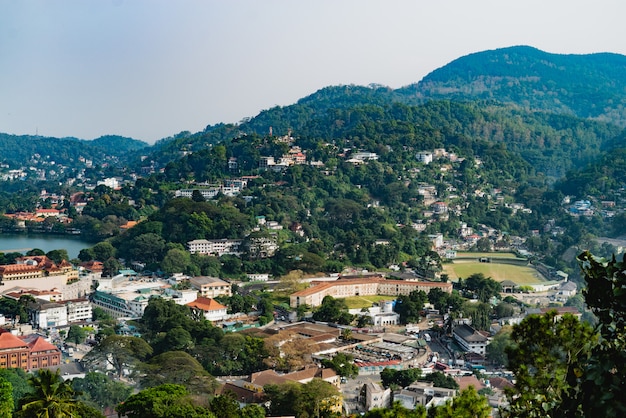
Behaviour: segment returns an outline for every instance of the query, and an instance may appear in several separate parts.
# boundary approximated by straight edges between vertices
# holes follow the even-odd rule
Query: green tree
[[[555,310],[543,315],[529,315],[518,325],[514,326],[511,336],[512,344],[506,351],[509,363],[509,368],[515,375],[516,384],[507,394],[510,405],[506,413],[509,417],[566,416],[576,412],[569,409],[573,406],[569,403],[570,393],[577,385],[577,375],[581,373],[588,359],[591,347],[598,338],[589,324],[581,322],[571,314],[558,319]]]
[[[316,417],[329,416],[337,405],[340,399],[339,391],[331,384],[320,379],[316,378],[305,384],[289,383],[277,385],[272,384],[264,386],[264,391],[270,401],[269,413],[276,416],[287,415],[294,415],[298,417]]]
[[[433,372],[419,379],[421,381],[425,381],[432,382],[435,387],[438,387],[454,389],[459,389],[459,385],[452,376],[447,375],[441,372]]]
[[[29,376],[24,370],[20,368],[21,369],[0,369],[0,377],[12,384],[12,395],[14,403],[14,408],[17,408],[19,400],[27,394],[33,391],[33,389],[28,380]]]
[[[354,377],[358,375],[358,367],[354,363],[354,358],[352,355],[341,352],[338,352],[332,359],[328,360],[326,359],[322,360],[322,365],[325,367],[331,368],[339,375],[343,377]]]
[[[184,386],[189,393],[194,394],[213,394],[217,387],[217,383],[213,377],[207,372],[197,360],[187,353],[180,351],[169,351],[154,357],[140,367],[140,375],[139,382],[143,388],[159,386],[166,383],[170,383]]]
[[[325,296],[320,306],[313,315],[313,318],[317,321],[331,322],[346,325],[353,321],[353,315],[349,314],[347,306],[343,299],[336,299],[331,296]]]
[[[77,394],[72,388],[69,382],[65,382],[61,376],[59,369],[55,372],[45,369],[41,369],[28,380],[35,391],[23,397],[20,401],[17,416],[26,418],[27,417],[69,418],[74,417],[78,409],[78,402],[76,398]]]
[[[598,320],[597,331],[600,337],[591,349],[591,357],[583,369],[579,380],[579,390],[572,395],[575,404],[580,404],[584,415],[591,416],[601,410],[605,416],[626,416],[626,400],[621,394],[626,392],[626,371],[623,366],[626,359],[626,290],[626,267],[624,260],[617,262],[614,255],[611,260],[596,257],[587,251],[578,256],[578,261],[583,273],[587,286],[583,293],[586,303]]]
[[[52,250],[47,253],[46,254],[47,257],[57,264],[61,263],[63,260],[67,261],[69,260],[69,256],[67,250],[63,249],[58,249],[56,250]]]
[[[409,386],[421,377],[421,370],[417,368],[412,368],[401,370],[394,369],[386,367],[381,373],[381,377],[382,383],[384,387],[389,387],[393,385],[403,388]]]
[[[257,404],[249,404],[241,408],[240,412],[241,418],[265,418],[266,415],[265,410],[263,407]]]
[[[38,248],[34,248],[26,252],[26,256],[41,256],[45,255],[45,252],[42,250]]]
[[[126,368],[130,370],[152,353],[152,347],[145,341],[141,338],[128,336],[110,335],[101,340],[96,346],[83,357],[83,363],[97,369],[105,370],[109,367],[112,367],[118,377],[122,377]]]
[[[394,309],[400,316],[400,322],[404,324],[418,322],[420,321],[420,315],[428,298],[427,294],[423,291],[413,291],[408,295],[400,295],[397,300]]]
[[[512,344],[511,337],[512,328],[509,325],[501,329],[492,339],[486,349],[486,354],[487,358],[492,364],[508,366],[508,358],[506,352],[507,348]]]
[[[13,388],[12,384],[7,380],[1,377],[0,378],[0,417],[5,418],[11,417],[14,409]]]
[[[103,269],[102,276],[113,276],[117,275],[119,271],[123,268],[123,266],[118,259],[111,257],[110,257],[103,262]]]
[[[211,400],[210,404],[210,408],[212,412],[221,418],[240,418],[240,414],[239,405],[235,396],[233,392],[225,394],[216,396]]]
[[[91,249],[93,253],[93,259],[98,260],[103,262],[111,258],[115,258],[117,250],[109,241],[104,241],[94,245]]]
[[[489,405],[487,398],[478,394],[476,390],[473,386],[471,386],[464,390],[451,401],[447,402],[446,405],[437,408],[436,411],[435,418],[487,418],[491,417],[491,408]],[[538,415],[544,417],[547,415]]]
[[[427,412],[425,408],[421,405],[417,405],[415,409],[410,409],[406,408],[398,401],[393,404],[390,408],[375,408],[367,412],[362,416],[365,418],[427,418]]]
[[[83,327],[76,325],[71,325],[69,329],[66,337],[66,341],[71,342],[75,344],[81,344],[86,340],[87,333]]]
[[[130,396],[127,400],[116,407],[119,416],[124,416],[130,418],[215,418],[216,416],[207,409],[195,405],[184,386],[171,384],[164,384],[159,386],[145,389],[136,394]]]
[[[161,269],[165,272],[171,274],[176,273],[187,272],[188,267],[191,263],[191,257],[190,253],[184,250],[175,248],[168,250],[165,256],[161,262]]]
[[[103,411],[112,409],[120,403],[126,400],[132,393],[132,387],[117,381],[113,380],[103,373],[93,372],[88,372],[84,378],[74,378],[72,381],[72,388],[78,393],[83,393],[79,397],[80,400],[88,404],[92,404],[100,410]]]

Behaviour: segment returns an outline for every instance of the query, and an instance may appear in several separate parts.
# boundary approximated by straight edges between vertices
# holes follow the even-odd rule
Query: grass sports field
[[[526,266],[519,266],[507,264],[471,262],[458,262],[443,265],[443,272],[447,274],[451,281],[457,281],[459,277],[466,278],[475,273],[481,273],[486,277],[490,277],[499,282],[506,280],[511,280],[521,286],[545,283],[547,280],[538,272],[534,268]]]
[[[370,295],[360,296],[348,297],[344,299],[349,309],[370,308],[374,302],[378,302],[382,300],[392,300],[396,299],[396,296],[371,295]]]

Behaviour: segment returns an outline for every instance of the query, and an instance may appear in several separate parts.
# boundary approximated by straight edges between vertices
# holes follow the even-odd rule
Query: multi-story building
[[[91,304],[88,299],[81,298],[79,299],[74,299],[61,302],[65,305],[67,312],[67,321],[69,324],[82,321],[86,321],[92,319],[93,314]]]
[[[336,298],[341,298],[364,295],[388,295],[392,296],[403,295],[407,295],[416,290],[422,290],[429,294],[431,289],[436,288],[440,289],[448,293],[452,291],[452,283],[416,281],[388,280],[384,278],[380,277],[345,279],[341,279],[334,281],[312,282],[312,286],[304,290],[293,293],[290,297],[290,306],[294,308],[305,304],[312,307],[320,306],[324,297],[329,296]]]
[[[16,259],[16,264],[0,265],[0,283],[6,287],[15,286],[32,289],[50,289],[54,288],[59,289],[63,292],[66,286],[79,281],[79,272],[68,262],[64,260],[61,263],[57,264],[45,256],[29,256]]]
[[[456,342],[466,351],[476,353],[484,356],[486,353],[486,347],[488,344],[488,338],[483,335],[467,324],[457,325],[453,330],[453,335]]]
[[[214,298],[221,295],[232,296],[231,284],[225,281],[215,277],[202,276],[190,278],[190,283],[193,289],[197,290],[200,296]]]
[[[226,254],[241,255],[240,249],[242,240],[230,239],[215,239],[213,240],[200,239],[196,240],[188,241],[187,245],[189,252],[203,255],[212,255],[221,256]]]
[[[66,326],[68,323],[66,306],[60,303],[47,301],[42,299],[36,299],[28,306],[29,321],[34,328],[38,328],[45,329]]]
[[[42,336],[34,336],[19,337],[15,336],[9,332],[2,332],[0,335],[0,368],[20,368],[27,371],[58,366],[61,364],[61,352],[57,347],[49,343]]]

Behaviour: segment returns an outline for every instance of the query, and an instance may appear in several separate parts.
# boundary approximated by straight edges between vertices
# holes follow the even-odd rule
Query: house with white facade
[[[61,327],[68,325],[68,319],[66,306],[60,303],[47,301],[42,299],[35,299],[35,302],[31,303],[28,308],[29,316],[29,321],[34,328],[39,328],[44,329]]]
[[[456,342],[466,351],[476,353],[484,356],[486,353],[486,347],[488,344],[488,338],[480,333],[472,327],[466,324],[456,326],[453,330],[453,335]]]
[[[416,154],[416,157],[417,161],[427,165],[433,161],[433,152],[427,151],[421,151]]]
[[[92,318],[92,306],[88,299],[84,298],[68,300],[60,302],[65,305],[67,314],[67,321],[69,324],[77,322],[91,320]]]
[[[221,304],[215,300],[211,298],[202,297],[198,297],[196,300],[188,303],[186,305],[193,309],[198,310],[202,312],[205,319],[214,322],[224,320],[227,316],[227,307]]]

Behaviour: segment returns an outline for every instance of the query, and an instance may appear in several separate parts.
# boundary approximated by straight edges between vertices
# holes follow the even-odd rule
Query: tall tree
[[[606,416],[626,416],[626,400],[622,394],[626,392],[626,371],[623,366],[626,362],[626,266],[624,260],[617,262],[614,255],[611,260],[596,257],[587,251],[577,257],[588,286],[583,292],[586,303],[598,319],[597,331],[600,337],[598,343],[593,346],[590,359],[580,380],[580,389],[576,395],[576,401],[582,405],[582,411],[590,417],[599,410]]]
[[[41,369],[29,379],[29,383],[33,386],[34,392],[25,396],[20,400],[19,409],[15,416],[27,418],[31,417],[68,418],[75,417],[78,409],[77,395],[69,383],[64,381],[60,374],[60,369],[55,372],[45,369]]]
[[[69,329],[66,337],[66,341],[71,342],[75,344],[80,344],[84,342],[86,338],[87,333],[83,327],[76,325],[71,325]]]
[[[82,394],[79,397],[80,400],[88,404],[92,404],[102,411],[110,411],[116,406],[127,399],[133,391],[132,387],[117,381],[113,380],[103,373],[93,372],[89,372],[82,378],[74,378],[72,381],[72,386],[75,391]]]
[[[471,386],[464,390],[451,401],[447,402],[446,405],[437,408],[435,418],[488,418],[492,416],[491,414],[492,410],[487,400],[484,396],[479,395],[473,386]],[[539,415],[538,416],[544,417],[548,415]]]
[[[598,338],[589,324],[580,321],[572,315],[565,315],[559,319],[555,310],[543,315],[529,315],[520,324],[513,327],[511,338],[513,344],[506,350],[509,362],[509,369],[515,374],[516,384],[507,394],[510,405],[505,415],[512,417],[565,416],[576,411],[569,410],[572,406],[569,401],[570,393],[577,385],[577,376],[583,370],[588,359],[591,347]]]
[[[141,338],[128,336],[112,335],[104,338],[90,351],[83,357],[83,362],[95,368],[105,370],[109,367],[112,367],[118,377],[123,377],[125,369],[131,369],[152,353],[152,347],[145,341]]]
[[[217,387],[216,381],[202,366],[197,360],[187,353],[180,351],[169,351],[152,358],[141,366],[141,372],[140,383],[143,388],[158,386],[167,383],[178,384],[184,386],[191,394],[212,394]]]
[[[1,377],[0,378],[0,417],[11,417],[14,409],[13,388],[12,384],[7,380]]]
[[[216,418],[216,416],[207,409],[200,406],[195,405],[189,394],[183,386],[171,384],[164,384],[156,387],[145,389],[131,396],[124,402],[116,407],[119,416],[124,416],[128,418]]]

